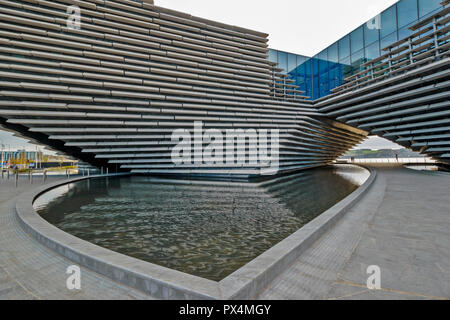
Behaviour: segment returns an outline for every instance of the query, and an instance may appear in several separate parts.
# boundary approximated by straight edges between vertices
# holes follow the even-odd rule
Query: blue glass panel
[[[397,2],[398,24],[399,28],[403,27],[409,24],[418,20],[418,11],[417,0],[403,0],[398,3]]]
[[[350,54],[350,44],[349,37],[348,35],[339,40],[339,59],[342,60],[349,56]]]
[[[318,79],[318,75],[317,75],[313,77],[313,93],[312,95],[313,99],[318,99],[320,97],[319,92],[319,86]]]
[[[313,65],[313,74],[314,76],[318,75],[319,71],[319,66],[317,56],[312,59]]]
[[[328,56],[328,53],[326,48],[325,50],[321,51],[317,56],[317,58],[323,60],[327,60]]]
[[[381,39],[397,30],[396,5],[395,7],[395,5],[385,10],[381,15]]]
[[[400,29],[399,28],[398,34],[398,38],[401,39],[407,38],[409,36],[415,32],[413,31],[412,31],[408,28],[412,25],[416,23],[417,22],[414,22],[410,24],[405,26]]]
[[[295,75],[296,74],[297,62],[297,56],[294,54],[289,53],[288,56],[288,65],[287,69],[288,73]]]
[[[359,73],[357,72],[361,71],[361,65],[364,64],[365,60],[364,59],[364,50],[361,50],[353,54],[352,55],[352,74]]]
[[[312,77],[307,77],[306,80],[306,95],[310,97],[311,98],[313,98],[313,94],[312,81]]]
[[[297,63],[300,67],[300,65],[304,64],[307,59],[306,57],[302,56],[297,56]]]
[[[398,41],[397,34],[397,32],[395,32],[387,36],[381,40],[381,48],[382,50],[393,43]]]
[[[276,50],[270,49],[269,52],[269,61],[277,63],[278,59],[278,52]]]
[[[287,53],[283,52],[280,51],[278,54],[278,64],[279,68],[283,69],[285,72],[287,69]]]
[[[306,74],[307,76],[311,76],[312,74],[312,60],[314,60],[310,58],[305,62]]]
[[[303,63],[297,67],[297,76],[301,77],[305,77],[306,75],[306,63]]]
[[[344,79],[345,78],[351,75],[352,69],[352,67],[350,61],[350,57],[347,58],[341,61],[341,75]]]
[[[319,78],[319,97],[321,97],[326,96],[329,92],[329,84],[328,73],[325,74]]]
[[[362,26],[351,33],[350,37],[351,47],[351,53],[354,53],[362,49],[364,45],[363,36],[363,30]]]
[[[364,25],[364,40],[365,46],[366,46],[376,41],[379,41],[379,30],[377,27],[377,26],[376,22],[372,21],[365,23]]]
[[[329,47],[328,50],[328,60],[332,62],[336,62],[337,63],[339,61],[338,56],[338,45],[339,44],[335,43]]]
[[[443,1],[441,0],[419,0],[419,15],[421,18],[429,13],[438,9],[442,8],[443,7],[439,4]]]
[[[329,74],[330,84],[329,89],[330,91],[340,85],[340,79],[339,65],[337,64],[332,64]]]
[[[325,50],[318,54],[319,66],[319,73],[322,74],[328,70],[328,59],[327,50]]]
[[[379,42],[378,41],[366,47],[365,50],[366,59],[368,60],[372,60],[377,58],[381,55],[380,52]]]

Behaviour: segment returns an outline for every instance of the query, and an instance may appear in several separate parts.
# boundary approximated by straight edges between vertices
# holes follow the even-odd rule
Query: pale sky
[[[156,5],[180,11],[204,18],[267,33],[270,40],[269,44],[271,48],[308,56],[313,56],[386,9],[399,0],[225,0],[155,0]]]
[[[399,0],[278,0],[274,1],[262,0],[155,0],[156,5],[176,10],[197,16],[270,34],[269,47],[276,49],[308,56],[313,56],[393,4]],[[24,147],[29,150],[35,150],[35,145],[26,144],[26,140],[15,137],[11,134],[0,130],[0,149],[2,143],[8,145],[15,149]],[[372,137],[358,148],[370,149],[399,148],[388,141],[380,138]]]
[[[399,149],[403,149],[404,147],[385,139],[375,136],[370,136],[368,139],[361,144],[355,147],[354,149],[371,149],[375,150],[384,149],[392,149],[394,150]]]

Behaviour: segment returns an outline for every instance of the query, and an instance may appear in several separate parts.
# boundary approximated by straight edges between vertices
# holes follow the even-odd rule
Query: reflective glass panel
[[[371,21],[364,24],[364,36],[365,44],[366,46],[376,41],[379,41],[379,30],[377,27],[376,23],[373,22],[375,21]]]
[[[398,3],[397,4],[398,20],[398,24],[399,28],[403,27],[409,24],[418,20],[418,13],[417,0],[403,0]]]
[[[283,52],[280,51],[278,54],[278,64],[279,68],[280,68],[284,70],[283,73],[286,73],[287,69],[287,53]]]
[[[350,54],[350,44],[349,37],[348,35],[346,36],[340,40],[339,41],[339,59],[342,60],[349,56]]]
[[[362,26],[351,33],[350,37],[351,45],[351,52],[354,53],[362,49],[364,45],[363,40],[363,30]]]
[[[426,15],[435,10],[442,8],[440,4],[443,1],[441,0],[419,0],[419,13],[420,17],[422,17]]]
[[[335,43],[329,47],[328,50],[328,60],[331,62],[338,62],[338,45],[339,44]]]
[[[381,48],[383,51],[383,49],[397,41],[398,41],[397,36],[397,32],[395,32],[385,37],[381,40]]]
[[[364,50],[361,50],[353,54],[352,55],[352,74],[359,73],[357,72],[361,71],[361,65],[364,64]]]
[[[293,74],[295,75],[297,71],[296,72],[297,64],[297,56],[294,54],[289,53],[288,56],[288,73]]]
[[[365,50],[366,59],[368,60],[372,60],[377,58],[381,55],[380,52],[379,43],[378,41],[366,47]]]
[[[381,38],[383,38],[397,30],[397,29],[396,6],[392,6],[386,10],[381,14]]]
[[[275,50],[270,49],[269,52],[269,61],[276,62],[278,61],[278,52]]]
[[[319,64],[319,73],[322,74],[328,70],[328,59],[327,50],[325,50],[318,54]]]

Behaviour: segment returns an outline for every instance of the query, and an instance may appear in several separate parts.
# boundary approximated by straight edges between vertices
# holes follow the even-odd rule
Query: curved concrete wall
[[[23,201],[17,203],[15,209],[19,222],[25,231],[45,246],[78,264],[112,279],[147,293],[154,297],[162,299],[190,300],[195,299],[220,299],[231,300],[254,299],[261,291],[286,269],[319,238],[339,221],[364,195],[371,187],[377,176],[377,171],[367,169],[371,172],[364,183],[355,191],[288,237],[224,279],[220,282],[212,281],[136,259],[98,246],[70,235],[50,224],[37,214],[33,207],[33,202],[41,195],[59,186],[86,179],[105,178],[109,176],[97,176],[72,179],[64,182],[60,181],[31,190],[23,195]],[[278,183],[291,183],[282,177]],[[262,188],[265,182],[258,185]],[[274,179],[269,183],[277,183]],[[220,182],[211,182],[215,185]],[[207,181],[202,183],[211,184]]]

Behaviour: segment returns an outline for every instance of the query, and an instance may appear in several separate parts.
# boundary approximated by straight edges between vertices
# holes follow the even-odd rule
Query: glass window
[[[296,72],[297,64],[297,56],[294,54],[289,53],[288,56],[288,67],[287,69],[288,73],[295,75],[297,71]]]
[[[297,76],[296,79],[296,85],[297,85],[304,88],[305,86],[305,76]],[[303,90],[305,89],[300,89]]]
[[[393,32],[397,30],[396,5],[395,7],[395,5],[385,10],[381,15],[381,38],[383,38],[388,35],[392,34]]]
[[[323,75],[319,77],[320,95],[320,97],[324,96],[328,94],[329,82],[329,77],[328,72]]]
[[[388,46],[398,41],[397,36],[397,32],[395,32],[387,36],[381,40],[381,48],[382,50]]]
[[[311,58],[307,59],[307,60],[305,64],[306,71],[306,75],[310,77],[307,78],[310,78],[312,74],[312,59]]]
[[[330,62],[334,62],[337,63],[339,61],[338,56],[338,45],[339,44],[335,43],[329,47],[328,50],[328,59]]]
[[[407,38],[409,36],[415,32],[413,31],[412,31],[408,28],[412,25],[416,23],[414,22],[410,24],[399,29],[398,34],[398,38],[401,39]]]
[[[364,64],[364,50],[361,50],[353,54],[352,55],[352,74],[359,73],[357,72],[361,71],[361,65]]]
[[[440,4],[443,1],[441,0],[419,0],[419,16],[422,17],[437,9],[438,9],[442,8]]]
[[[377,25],[371,22],[368,22],[364,24],[364,45],[366,46],[370,44],[380,40],[380,29],[377,28]]]
[[[377,24],[372,21],[370,21],[365,24],[364,25],[364,36],[365,46],[366,46],[376,41],[379,41],[379,28],[377,28]]]
[[[287,69],[287,53],[283,52],[280,51],[278,54],[278,67],[284,70],[284,73],[286,73]]]
[[[317,56],[312,59],[313,63],[313,74],[314,76],[318,75],[319,71],[319,60],[317,57]]]
[[[328,70],[328,57],[327,50],[325,50],[318,54],[319,64],[319,73],[322,74]]]
[[[339,41],[339,59],[342,60],[349,56],[350,54],[350,44],[349,37],[348,35],[346,36],[340,40]]]
[[[303,63],[297,67],[297,76],[302,77],[304,77],[306,74],[306,65],[307,64]]]
[[[344,79],[349,76],[351,75],[352,69],[350,62],[350,57],[347,57],[347,58],[341,61],[341,72],[340,70],[341,75]]]
[[[364,45],[363,40],[363,30],[362,26],[351,33],[350,37],[351,41],[351,52],[354,53],[362,49]]]
[[[418,13],[417,0],[403,0],[398,3],[397,2],[398,24],[399,28],[403,27],[409,24],[418,20]]]
[[[303,56],[297,56],[297,65],[299,65],[299,66],[304,64],[306,62],[307,58]]]
[[[318,76],[314,76],[313,79],[313,99],[318,99],[320,97],[319,94],[319,81]]]
[[[306,95],[310,97],[311,98],[313,98],[313,93],[312,82],[312,78],[310,77],[306,77]]]
[[[328,53],[326,48],[325,50],[324,50],[318,54],[318,59],[325,60],[327,60],[328,56]]]
[[[277,63],[277,55],[278,55],[276,50],[270,49],[269,52],[269,61]]]
[[[367,60],[372,60],[377,58],[381,55],[380,52],[379,42],[378,41],[370,45],[365,48],[365,55]]]
[[[331,90],[335,88],[340,85],[339,76],[339,66],[338,64],[334,64],[330,67],[329,78],[330,82],[329,89]]]

